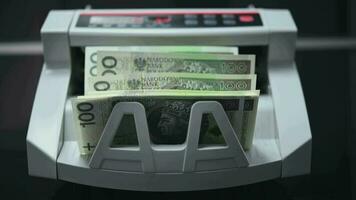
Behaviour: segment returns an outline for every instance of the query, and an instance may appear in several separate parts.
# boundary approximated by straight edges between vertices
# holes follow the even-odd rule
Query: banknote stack
[[[153,144],[162,145],[170,145],[183,144],[186,140],[191,108],[194,103],[200,101],[217,101],[222,105],[241,144],[245,150],[249,150],[252,144],[259,93],[256,89],[255,60],[255,55],[240,55],[237,47],[189,46],[123,46],[119,47],[86,47],[85,51],[84,82],[84,95],[72,98],[72,103],[79,148],[82,155],[89,155],[93,153],[113,109],[118,102],[140,102],[144,107],[146,113],[149,135]],[[212,114],[207,113],[202,116],[200,132],[199,145],[224,145],[226,142]],[[138,146],[137,134],[133,115],[124,115],[112,143],[111,147]]]

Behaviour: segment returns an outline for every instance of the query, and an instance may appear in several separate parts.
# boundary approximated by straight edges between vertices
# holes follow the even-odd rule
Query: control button
[[[231,14],[224,14],[222,15],[223,19],[235,19],[235,15]]]
[[[188,14],[184,15],[185,19],[197,19],[197,15],[191,14]]]
[[[236,25],[236,21],[233,19],[224,19],[223,22],[224,25]]]
[[[254,17],[250,15],[242,15],[238,17],[240,18],[239,19],[241,22],[248,23],[255,21]]]
[[[156,19],[155,17],[154,23],[157,24],[165,24],[170,23],[172,19],[168,17],[157,17]]]
[[[205,18],[203,19],[215,19],[216,17],[216,15],[212,14],[206,14],[202,16]]]
[[[213,26],[217,25],[217,21],[213,19],[205,19],[204,22],[204,24],[209,26]]]
[[[198,21],[193,19],[186,19],[185,21],[185,25],[190,26],[194,26],[198,25]]]

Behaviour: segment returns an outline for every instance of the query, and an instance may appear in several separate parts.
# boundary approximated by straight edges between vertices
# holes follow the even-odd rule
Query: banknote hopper
[[[272,179],[290,177],[305,174],[310,171],[311,149],[311,132],[303,92],[294,60],[297,29],[289,10],[260,9],[142,9],[137,10],[55,10],[50,12],[41,30],[44,53],[44,63],[35,98],[27,136],[28,169],[30,175],[107,188],[148,191],[175,191],[202,190],[236,186],[254,183]],[[125,113],[132,113],[138,121],[146,121],[141,108],[136,104],[123,105],[114,110],[101,139],[94,153],[90,158],[80,155],[75,136],[72,108],[69,98],[83,93],[83,82],[84,48],[88,46],[132,46],[146,45],[233,46],[239,48],[239,54],[256,54],[257,89],[261,89],[261,95],[259,100],[253,146],[249,151],[243,151],[238,140],[234,139],[232,131],[224,113],[215,102],[198,102],[191,112],[187,141],[181,145],[151,145],[144,123],[136,123],[136,129],[140,138],[139,148],[111,148],[108,141],[120,118]],[[224,148],[209,148],[199,149],[196,143],[198,135],[194,131],[194,127],[200,126],[199,116],[205,112],[213,113],[214,117],[221,118],[219,126],[227,140]],[[95,148],[88,144],[88,148]]]

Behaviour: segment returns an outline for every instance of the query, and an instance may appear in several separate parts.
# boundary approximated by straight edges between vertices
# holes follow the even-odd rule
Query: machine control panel
[[[201,28],[224,27],[235,27],[258,26],[262,26],[262,21],[259,13],[254,11],[246,12],[229,11],[231,12],[129,12],[123,13],[119,12],[111,13],[106,12],[100,13],[95,13],[85,12],[81,13],[77,22],[76,26],[79,27],[102,28]]]

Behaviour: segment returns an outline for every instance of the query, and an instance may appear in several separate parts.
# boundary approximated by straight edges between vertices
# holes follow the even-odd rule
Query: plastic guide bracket
[[[114,106],[113,110],[104,129],[97,146],[90,161],[89,166],[92,168],[101,168],[101,165],[104,159],[117,160],[115,159],[125,160],[142,161],[143,165],[143,172],[154,172],[155,170],[152,152],[148,130],[147,120],[146,118],[145,109],[143,105],[137,102],[120,102]],[[119,127],[121,120],[125,114],[133,114],[136,128],[138,134],[137,135],[139,145],[139,149],[129,149],[111,148],[110,146],[117,131]]]
[[[230,158],[234,160],[235,164],[229,167],[246,167],[250,164],[247,158],[236,134],[221,104],[215,101],[198,101],[192,105],[189,122],[186,144],[183,154],[184,158],[182,165],[183,167],[182,172],[194,172],[197,160],[218,160],[224,158],[228,159]],[[89,167],[100,169],[104,160],[117,160],[140,161],[142,164],[142,172],[156,172],[154,156],[149,134],[145,109],[141,103],[135,102],[121,102],[115,105],[89,163]],[[227,146],[204,149],[198,149],[202,115],[210,112],[214,117],[223,135]],[[122,119],[125,114],[132,114],[134,118],[139,146],[139,148],[111,148],[110,146],[116,133]]]
[[[228,158],[232,158],[236,161],[237,167],[247,167],[249,164],[248,160],[233,128],[221,104],[215,101],[200,101],[193,104],[190,117],[187,138],[187,145],[185,153],[185,161],[183,171],[186,172],[191,172],[195,170],[196,160],[208,160]],[[202,117],[204,113],[212,113],[215,119],[218,126],[219,127],[227,145],[227,148],[218,148],[213,151],[209,150],[199,149],[198,147],[199,143],[200,129],[201,125]]]

